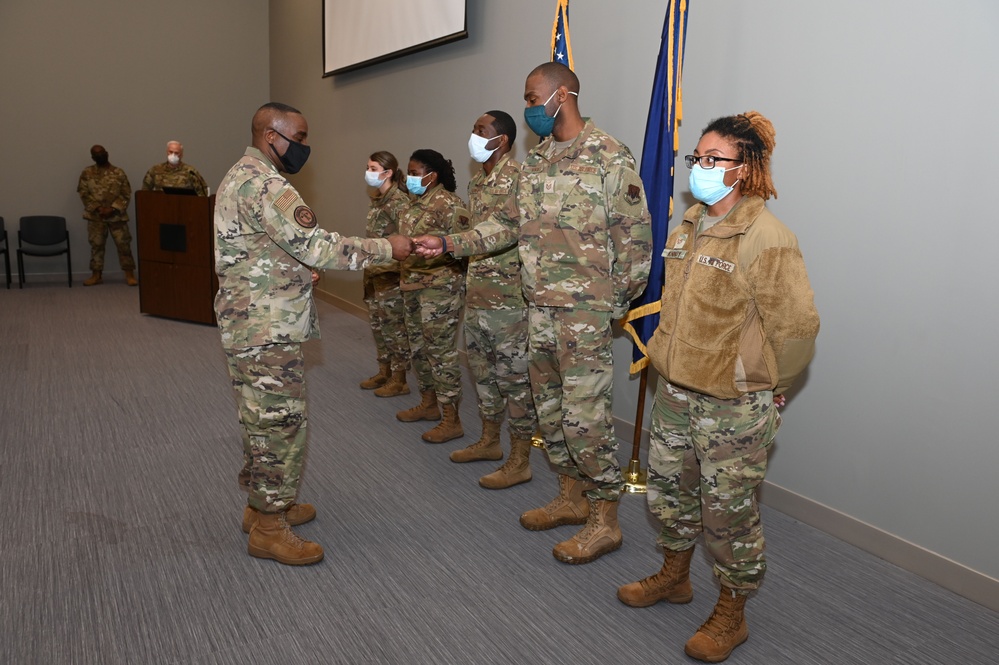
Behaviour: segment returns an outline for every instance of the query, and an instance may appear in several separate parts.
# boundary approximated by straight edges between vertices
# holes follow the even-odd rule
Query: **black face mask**
[[[91,156],[98,166],[103,166],[108,164],[109,158],[108,153],[100,153]]]
[[[281,137],[288,141],[289,145],[284,155],[278,155],[283,167],[284,172],[291,174],[298,173],[305,164],[310,156],[311,148],[307,146],[289,139],[279,132],[273,130]]]

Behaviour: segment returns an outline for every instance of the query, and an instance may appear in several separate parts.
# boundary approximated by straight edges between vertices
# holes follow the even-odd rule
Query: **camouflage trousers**
[[[756,492],[766,473],[768,451],[781,421],[770,391],[752,392],[735,399],[719,399],[677,387],[660,377],[652,414],[647,493],[648,506],[663,525],[658,542],[670,550],[688,549],[703,532],[704,542],[714,561],[714,573],[726,587],[749,590],[759,587],[765,572],[764,540]]]
[[[129,230],[127,222],[88,221],[88,240],[91,247],[91,253],[90,270],[95,271],[104,271],[106,241],[109,233],[116,245],[120,267],[124,271],[135,271],[135,263],[131,250],[132,237]]]
[[[540,429],[549,459],[562,474],[597,483],[597,488],[586,493],[594,499],[618,500],[624,485],[617,454],[618,444],[613,430],[612,413],[613,371],[611,313],[578,309],[534,307],[529,306],[529,370]]]
[[[531,438],[537,430],[537,419],[528,372],[528,331],[527,309],[465,309],[464,330],[469,367],[474,378],[480,416],[484,420],[501,422],[505,411],[509,409],[509,426],[512,435],[518,438]]]
[[[408,371],[410,363],[410,352],[405,320],[405,310],[402,293],[399,286],[398,274],[396,272],[394,283],[386,284],[381,275],[365,281],[365,295],[364,302],[368,305],[369,321],[376,347],[377,359],[378,364],[388,364],[393,371]]]
[[[249,505],[263,512],[280,512],[296,500],[307,447],[307,426],[303,352],[300,344],[272,344],[264,346],[225,350],[232,384],[236,394],[244,447],[244,463],[239,475],[239,485],[249,492]]]
[[[403,291],[403,295],[406,312],[406,325],[412,362],[421,392],[434,391],[440,404],[457,404],[461,397],[461,374],[457,345],[457,337],[464,300],[464,276],[446,285]]]

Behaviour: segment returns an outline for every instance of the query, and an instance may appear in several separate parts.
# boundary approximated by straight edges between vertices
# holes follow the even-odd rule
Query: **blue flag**
[[[558,4],[552,30],[551,49],[551,61],[565,65],[574,71],[569,32],[568,10],[569,0],[558,0]]]
[[[675,154],[678,147],[677,123],[681,118],[681,75],[686,26],[687,0],[669,0],[655,76],[641,160],[640,173],[645,189],[652,222],[652,262],[648,285],[643,294],[631,304],[631,308],[622,322],[623,329],[630,334],[635,344],[630,372],[636,374],[649,364],[646,345],[658,325],[664,276],[664,262],[661,256],[664,250],[669,220],[672,214]]]

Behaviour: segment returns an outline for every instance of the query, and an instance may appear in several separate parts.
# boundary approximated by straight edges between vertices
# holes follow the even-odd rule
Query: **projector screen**
[[[464,0],[324,0],[323,10],[324,46],[324,77],[345,72],[467,37]]]

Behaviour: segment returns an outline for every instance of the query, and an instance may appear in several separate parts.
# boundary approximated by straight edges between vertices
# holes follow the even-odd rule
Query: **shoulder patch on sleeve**
[[[297,223],[304,228],[312,228],[316,226],[317,222],[315,214],[308,206],[300,205],[294,210],[294,218]]]
[[[288,188],[275,202],[274,206],[285,212],[287,212],[291,205],[296,202],[299,198],[295,190]]]

